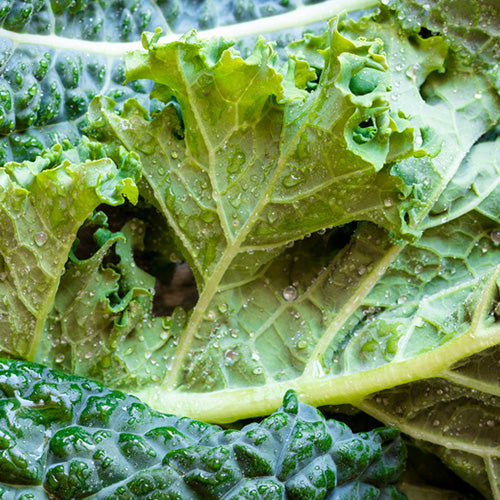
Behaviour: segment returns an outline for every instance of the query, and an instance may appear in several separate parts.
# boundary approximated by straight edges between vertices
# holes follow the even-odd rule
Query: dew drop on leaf
[[[306,340],[302,339],[297,343],[297,347],[300,349],[305,349],[307,346],[308,345]]]
[[[48,237],[46,233],[42,231],[35,234],[34,239],[35,243],[39,246],[43,246],[47,241]]]
[[[232,349],[229,349],[224,352],[224,356],[229,364],[231,365],[238,361],[239,357],[239,353],[236,351]]]
[[[493,243],[497,245],[500,244],[500,230],[495,230],[490,233],[490,237]]]
[[[277,221],[278,215],[275,211],[274,211],[270,211],[268,215],[268,220],[270,224],[272,224]]]
[[[292,302],[296,299],[298,295],[298,291],[297,290],[294,286],[291,285],[284,288],[282,294],[283,298],[288,302]]]
[[[304,181],[303,176],[300,172],[295,172],[288,175],[283,179],[282,184],[286,187],[290,188],[295,186],[300,183]]]

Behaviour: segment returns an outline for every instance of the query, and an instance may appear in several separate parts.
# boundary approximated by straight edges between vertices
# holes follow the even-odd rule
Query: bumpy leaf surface
[[[2,444],[0,476],[2,498],[71,499],[91,498],[98,499],[223,499],[264,498],[271,500],[288,498],[299,499],[347,498],[359,497],[403,499],[394,485],[404,471],[405,450],[396,430],[381,428],[365,433],[353,434],[346,425],[334,420],[327,421],[317,410],[298,401],[297,395],[291,391],[285,395],[282,407],[261,422],[249,424],[240,430],[226,430],[187,418],[158,413],[135,398],[83,378],[65,375],[34,364],[9,361],[0,363],[0,437]]]
[[[231,28],[234,24],[292,12],[299,7],[294,1],[244,0],[216,0],[187,1],[175,0],[146,1],[128,0],[121,2],[111,0],[87,1],[59,0],[1,0],[0,6],[0,162],[32,160],[46,148],[68,139],[75,145],[79,142],[85,122],[85,114],[93,97],[100,94],[109,96],[119,103],[133,96],[149,109],[156,109],[159,103],[148,98],[153,85],[147,81],[135,82],[123,87],[124,75],[123,57],[127,51],[139,45],[142,33],[160,28],[166,36],[177,37],[191,29],[208,30],[219,26]],[[342,8],[328,2],[322,12],[313,5],[318,20],[326,21]],[[238,36],[238,29],[230,30],[229,36]],[[304,2],[304,6],[317,2]]]
[[[476,0],[465,3],[458,0],[383,0],[382,3],[393,9],[404,28],[416,32],[421,32],[423,26],[425,35],[439,33],[449,41],[462,65],[463,70],[472,72],[484,69],[498,90],[500,90],[500,80],[499,65],[500,55],[498,51],[500,28],[500,4],[495,0]]]
[[[251,59],[241,60],[219,42],[202,49],[193,37],[169,46],[157,46],[155,38],[144,41],[150,52],[133,54],[128,60],[129,78],[149,76],[158,83],[154,95],[165,101],[174,95],[182,114],[182,124],[175,108],[168,107],[151,118],[132,101],[118,117],[109,101],[96,102],[90,113],[91,130],[100,140],[112,141],[113,134],[123,146],[140,153],[145,171],[141,192],[169,221],[181,252],[193,268],[201,297],[178,336],[176,352],[160,386],[168,395],[168,402],[156,388],[139,390],[140,395],[167,409],[200,407],[200,414],[231,420],[238,401],[248,401],[256,414],[264,409],[274,389],[278,393],[290,384],[315,403],[353,402],[380,388],[444,374],[457,361],[498,343],[500,333],[495,310],[499,254],[498,160],[495,133],[482,137],[499,122],[499,98],[486,77],[461,71],[461,63],[443,38],[405,34],[388,11],[382,11],[375,21],[345,22],[322,37],[310,37],[292,47],[295,62],[310,60],[321,76],[305,97],[290,92],[285,74],[267,107],[250,107],[255,114],[243,124],[251,126],[251,143],[236,120],[246,117],[245,98],[250,86],[241,84],[246,93],[231,97],[224,82],[235,78],[225,68],[238,65],[238,81],[243,83],[246,71],[259,69],[264,47],[259,45]],[[369,135],[380,131],[376,117],[356,130],[344,116],[342,136],[359,163],[369,158],[379,176],[389,167],[390,181],[406,181],[398,196],[389,193],[376,197],[386,218],[396,209],[403,214],[405,232],[422,235],[412,242],[396,241],[382,227],[398,230],[362,208],[352,217],[324,211],[324,199],[347,211],[357,203],[358,178],[343,167],[342,156],[322,144],[324,130],[340,125],[331,109],[343,110],[337,97],[335,109],[326,104],[337,89],[348,89],[351,116],[366,116],[367,104],[383,85],[386,89],[392,117],[411,117],[409,123],[426,148],[437,155],[398,160],[398,155],[407,154],[402,128],[393,127],[393,143],[384,149]],[[389,75],[382,77],[348,54],[375,39],[381,39]],[[260,150],[267,153],[278,143],[278,170],[257,157]],[[354,66],[355,71],[333,70],[334,47],[342,47],[337,59]],[[372,180],[359,199],[368,207],[377,182]],[[276,133],[272,127],[280,104],[285,107],[283,126]],[[266,148],[260,147],[256,130],[266,125]],[[334,229],[328,227],[359,219],[371,222]],[[490,466],[489,491],[499,476]],[[311,53],[320,48],[322,58],[312,58]],[[299,240],[317,230],[328,232]],[[484,479],[467,476],[475,486]],[[265,64],[266,75],[272,74],[272,64]],[[255,80],[251,88],[263,94]],[[334,189],[322,187],[327,179]],[[207,110],[222,109],[221,116]],[[309,166],[301,172],[299,161]],[[474,471],[486,471],[475,463]]]
[[[78,258],[70,251],[76,231],[97,204],[82,211],[67,240],[38,248],[32,243],[42,221],[31,220],[28,234],[2,239],[7,257],[36,260],[30,283],[50,289],[39,306],[23,292],[22,268],[17,265],[3,286],[10,318],[9,332],[2,341],[5,354],[37,360],[132,391],[159,408],[214,421],[271,413],[291,386],[309,403],[352,403],[402,430],[438,455],[487,497],[500,498],[496,433],[498,422],[498,376],[500,243],[498,38],[496,2],[483,0],[465,2],[383,1],[371,19],[341,20],[314,31],[281,50],[290,32],[278,35],[278,50],[261,41],[246,41],[240,54],[223,38],[200,41],[206,35],[225,33],[229,38],[299,26],[331,17],[333,1],[308,6],[287,2],[15,2],[2,3],[2,129],[4,158],[26,159],[65,136],[78,143],[82,130],[106,144],[106,154],[119,163],[120,146],[140,155],[144,171],[140,181],[141,209],[123,211],[123,227],[94,215],[95,253]],[[153,288],[170,281],[173,266],[185,259],[195,275],[199,298],[192,311],[178,308],[167,317],[156,317]],[[17,194],[35,173],[26,165],[5,173]],[[47,286],[38,269],[50,269],[57,245],[64,246]],[[144,50],[138,50],[140,32],[160,26],[169,43],[153,34],[144,35]],[[6,221],[16,219],[15,197],[5,197]],[[217,30],[180,37],[176,34],[193,27],[205,30],[218,25]],[[127,87],[120,86],[125,74],[122,57],[129,48],[136,49],[127,59]],[[70,197],[77,208],[82,200]]]

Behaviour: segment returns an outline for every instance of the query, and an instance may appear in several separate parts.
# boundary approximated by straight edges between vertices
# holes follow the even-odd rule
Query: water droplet
[[[223,303],[219,305],[218,308],[221,313],[223,313],[227,312],[228,308],[228,305],[225,303]]]
[[[490,237],[492,241],[495,245],[499,245],[500,243],[500,230],[495,230],[490,233]]]
[[[285,177],[282,182],[282,184],[286,187],[291,187],[295,186],[300,183],[304,180],[303,176],[301,172],[293,172]]]
[[[298,292],[296,288],[291,285],[284,288],[282,294],[283,298],[288,302],[293,302],[298,296]]]
[[[42,231],[35,234],[34,239],[35,243],[39,246],[43,246],[47,241],[48,237],[46,233]]]
[[[361,277],[365,273],[367,269],[365,265],[360,265],[358,268],[358,273]]]
[[[256,375],[262,374],[263,372],[263,371],[262,367],[257,367],[253,369],[253,373]]]
[[[306,340],[302,339],[297,344],[297,348],[299,349],[303,349],[307,348],[308,345]]]
[[[397,300],[397,304],[400,305],[401,305],[407,302],[408,298],[407,297],[403,295],[404,296],[400,296]]]
[[[55,362],[58,363],[62,363],[64,360],[64,354],[58,354],[55,358]]]
[[[239,208],[242,202],[241,195],[241,193],[237,193],[239,194],[235,197],[233,196],[229,197],[228,195],[229,202],[235,209]]]
[[[273,211],[272,211],[268,213],[268,220],[270,224],[274,224],[278,218],[278,216],[277,212]]]
[[[177,159],[178,157],[178,156],[177,152],[173,151],[172,150],[171,155],[172,159]]]
[[[228,360],[228,364],[232,364],[231,365],[237,361],[239,361],[238,360],[240,356],[238,352],[232,349],[227,349],[224,353],[224,357]]]
[[[482,97],[482,93],[483,92],[479,91],[475,93],[474,98],[477,99],[481,99]]]
[[[392,198],[386,198],[384,201],[384,206],[387,207],[391,207],[393,205],[393,201]]]

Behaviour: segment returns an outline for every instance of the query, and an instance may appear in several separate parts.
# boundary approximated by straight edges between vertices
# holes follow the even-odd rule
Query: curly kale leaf
[[[35,494],[35,498],[70,499],[91,498],[102,499],[231,499],[254,498],[280,499],[367,498],[404,498],[394,486],[404,472],[406,452],[397,431],[386,427],[355,435],[345,424],[332,420],[328,421],[314,408],[299,402],[297,394],[290,390],[284,397],[283,406],[261,422],[248,424],[240,430],[226,430],[187,418],[158,413],[134,397],[107,388],[88,379],[66,375],[34,364],[4,360],[0,365],[0,438],[2,445],[0,460],[0,491],[5,499],[15,494]]]
[[[128,78],[152,78],[157,84],[153,95],[166,102],[173,97],[177,104],[150,115],[134,101],[128,101],[120,114],[109,99],[95,99],[89,113],[89,134],[113,147],[125,147],[140,154],[144,171],[139,190],[167,222],[180,252],[194,271],[200,296],[194,310],[170,327],[167,361],[152,353],[149,360],[156,379],[158,365],[164,366],[161,382],[139,388],[142,396],[160,405],[190,405],[191,397],[206,399],[203,410],[228,420],[237,416],[236,390],[257,415],[260,391],[280,390],[287,383],[318,389],[308,393],[317,403],[352,398],[351,380],[360,398],[388,383],[383,371],[395,384],[424,375],[419,359],[436,351],[434,363],[427,364],[428,374],[495,343],[497,327],[484,315],[493,285],[489,278],[498,266],[498,247],[490,243],[498,227],[495,183],[486,188],[483,177],[496,172],[495,162],[481,170],[479,164],[495,147],[475,143],[499,121],[499,98],[484,76],[462,73],[448,54],[449,47],[443,37],[409,37],[387,10],[357,22],[345,19],[331,24],[325,34],[293,44],[287,66],[277,69],[273,50],[261,40],[246,60],[220,38],[204,44],[191,34],[176,43],[162,44],[156,35],[144,38],[145,50],[127,57]],[[461,202],[464,175],[478,184]],[[312,87],[306,88],[313,75],[309,59],[319,74]],[[489,333],[475,341],[471,330],[483,329]],[[228,407],[221,412],[220,397],[227,394]],[[396,233],[414,241],[393,240]],[[454,354],[453,345],[452,340],[463,344]],[[449,354],[438,358],[440,346]],[[366,377],[371,369],[381,377]],[[489,244],[487,254],[479,250]]]
[[[111,159],[103,146],[83,140],[78,148],[64,150],[61,146],[57,145],[33,162],[7,163],[0,171],[0,225],[2,236],[0,244],[0,292],[3,298],[0,308],[0,345],[4,355],[30,359],[34,359],[42,338],[45,321],[53,305],[54,298],[67,260],[78,230],[99,204],[119,205],[127,198],[133,202],[137,201],[138,191],[135,182],[140,174],[137,156],[122,150],[116,150],[115,161]]]
[[[499,267],[498,144],[496,129],[500,116],[499,95],[487,75],[465,71],[449,39],[407,32],[388,10],[383,11],[359,22],[342,19],[337,28],[320,37],[310,36],[291,46],[289,65],[279,71],[261,43],[246,61],[219,40],[207,46],[190,36],[172,45],[163,45],[154,37],[144,39],[148,52],[135,53],[128,60],[131,77],[149,77],[156,81],[155,95],[165,101],[174,96],[183,118],[172,105],[152,116],[132,101],[118,114],[109,100],[95,101],[90,112],[91,133],[101,140],[139,152],[146,173],[141,182],[140,191],[168,221],[181,253],[194,270],[200,294],[198,304],[173,336],[174,356],[166,363],[163,382],[136,391],[161,408],[185,408],[220,420],[265,413],[269,395],[292,385],[316,403],[353,402],[386,422],[395,421],[412,436],[430,442],[453,469],[485,493],[499,496],[497,457],[491,453],[492,434],[486,432],[484,440],[474,437],[478,423],[494,427],[498,422],[495,384],[453,375],[455,364],[499,343],[498,284]],[[377,176],[389,172],[391,181],[405,181],[399,196],[381,197],[380,209],[388,219],[398,210],[405,230],[417,237],[412,241],[395,241],[385,229],[395,229],[389,220],[353,218],[337,218],[330,212],[319,226],[325,201],[342,208],[342,197],[347,195],[346,212],[359,201],[368,205],[378,180],[363,187],[364,197],[357,198],[358,178],[334,169],[353,151],[356,163],[371,161]],[[378,117],[350,129],[348,113],[365,113],[373,97],[390,102],[388,113],[415,130],[432,157],[409,147],[401,128],[393,127],[388,148],[381,147]],[[407,382],[445,395],[436,379],[460,379],[458,395],[446,409],[442,398],[417,400],[403,385],[392,399],[384,394],[363,399],[373,392]],[[422,431],[422,419],[411,425],[412,414],[398,413],[407,406],[426,419],[428,404],[437,406],[435,421],[448,423],[436,432]],[[333,137],[346,139],[348,153],[338,154],[338,141],[320,142],[322,132],[342,123],[345,128]],[[227,90],[231,65],[238,66],[242,92],[233,100]],[[245,107],[252,88],[260,96],[268,91],[267,107]],[[461,419],[446,418],[465,394],[469,399]],[[340,98],[329,108],[329,97],[346,87],[350,92],[345,109]],[[275,147],[281,156],[274,171],[265,160]],[[370,45],[362,65],[359,50],[375,40],[382,43],[380,52]],[[285,108],[282,128],[272,129],[281,106]],[[334,57],[347,64],[350,70],[334,72]],[[371,64],[383,55],[385,73]],[[270,86],[259,87],[259,74],[266,75]],[[490,372],[497,373],[496,366],[487,355]],[[257,74],[251,87],[246,83],[252,71]],[[261,127],[267,132],[264,138],[253,132]],[[313,66],[319,77],[306,77]],[[413,400],[401,405],[402,393]],[[338,121],[335,110],[346,110]],[[416,156],[400,159],[411,150]]]
[[[495,0],[475,0],[463,3],[459,0],[382,0],[382,3],[395,12],[403,27],[411,32],[418,33],[426,37],[438,34],[443,36],[449,43],[459,61],[462,70],[471,73],[485,72],[500,93],[500,74],[499,70],[500,56],[498,49],[500,41],[500,4]]]
[[[73,1],[67,0],[5,0],[0,3],[0,162],[32,160],[45,149],[69,139],[75,146],[80,140],[89,103],[97,95],[105,95],[120,103],[131,97],[138,99],[142,105],[152,110],[162,106],[157,101],[148,97],[153,85],[148,81],[133,82],[123,87],[124,73],[123,57],[130,49],[139,47],[142,33],[160,28],[165,35],[174,39],[191,29],[208,30],[218,27],[227,28],[227,37],[242,36],[247,31],[240,28],[242,22],[250,22],[266,18],[266,25],[270,31],[281,29],[283,14],[293,16],[283,25],[291,27],[296,36],[300,36],[301,26],[313,20],[307,13],[316,12],[315,17],[324,23],[338,11],[334,1],[324,2],[324,6],[299,4],[294,1],[252,0],[209,0],[193,1],[171,0],[128,0],[124,1],[106,0]],[[361,9],[368,2],[358,0]]]

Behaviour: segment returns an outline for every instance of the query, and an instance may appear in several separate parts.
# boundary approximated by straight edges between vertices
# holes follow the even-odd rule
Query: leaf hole
[[[427,28],[423,26],[423,28],[422,26],[418,32],[418,35],[423,39],[427,39],[436,36],[441,36],[440,33],[432,31]]]
[[[375,137],[377,132],[377,128],[371,117],[367,119],[360,122],[358,126],[354,129],[353,134],[353,139],[357,144],[362,144],[366,143],[370,141]]]
[[[198,291],[192,270],[186,262],[180,262],[175,265],[170,281],[166,283],[157,278],[155,289],[155,295],[153,303],[153,316],[160,316],[171,315],[176,307],[180,306],[185,310],[190,310],[195,306],[198,299]]]

